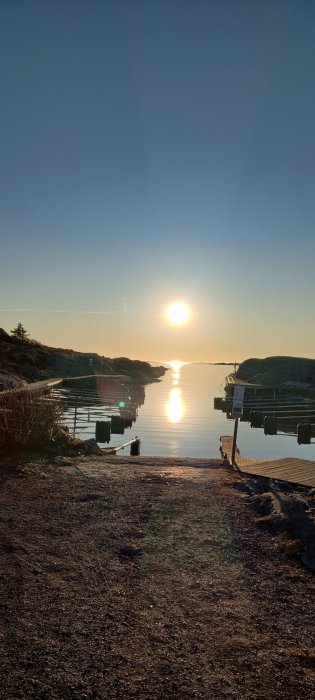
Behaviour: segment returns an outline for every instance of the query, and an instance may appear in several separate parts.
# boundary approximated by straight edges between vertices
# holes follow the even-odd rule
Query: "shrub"
[[[56,401],[49,398],[49,395],[32,391],[21,391],[21,389],[17,389],[0,395],[0,446],[7,448],[20,447],[18,448],[41,447],[48,444],[52,439],[57,428],[61,413],[61,409]]]

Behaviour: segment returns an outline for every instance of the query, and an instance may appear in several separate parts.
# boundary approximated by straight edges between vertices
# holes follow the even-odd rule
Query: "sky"
[[[315,234],[315,158],[315,2],[307,0],[0,0],[0,326],[9,331],[21,320],[31,337],[53,346],[145,360],[230,361],[274,355],[315,357],[314,288]],[[165,319],[165,307],[173,301],[182,301],[190,306],[190,322],[174,327]]]

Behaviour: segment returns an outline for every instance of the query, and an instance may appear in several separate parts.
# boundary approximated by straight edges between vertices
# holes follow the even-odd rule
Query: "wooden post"
[[[233,442],[232,449],[232,453],[231,457],[232,465],[234,466],[235,461],[236,447],[237,438],[238,424],[239,419],[236,416],[234,426]]]
[[[135,440],[132,441],[130,447],[130,455],[132,456],[136,456],[140,455],[140,446],[141,442],[139,438],[136,436]]]
[[[77,414],[77,403],[78,397],[76,393],[75,397],[75,401],[74,418],[73,435],[75,437],[76,430]]]

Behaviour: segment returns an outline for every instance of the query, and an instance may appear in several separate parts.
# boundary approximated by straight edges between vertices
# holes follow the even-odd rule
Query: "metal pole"
[[[238,423],[239,420],[236,416],[234,426],[233,442],[232,449],[232,454],[231,459],[233,467],[235,462],[236,446],[237,439]]]

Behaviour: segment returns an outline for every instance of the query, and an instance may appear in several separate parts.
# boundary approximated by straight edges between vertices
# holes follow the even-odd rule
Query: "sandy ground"
[[[276,537],[260,527],[253,509],[249,507],[241,478],[218,461],[112,457],[77,459],[57,458],[54,463],[39,458],[30,465],[2,463],[0,497],[1,502],[0,625],[1,663],[0,697],[8,700],[53,699],[146,700],[278,699],[315,699],[314,608],[315,576],[282,550]]]

